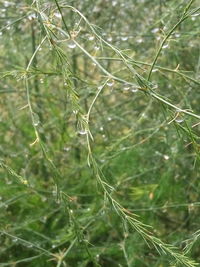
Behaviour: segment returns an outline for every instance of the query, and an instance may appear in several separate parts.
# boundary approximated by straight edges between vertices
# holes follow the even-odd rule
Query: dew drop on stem
[[[185,120],[182,118],[177,118],[174,120],[178,123],[181,123]]]
[[[138,92],[138,88],[134,87],[132,87],[131,90],[132,93],[134,93]]]
[[[110,88],[111,87],[114,85],[114,80],[111,80],[107,82],[107,84]]]
[[[165,49],[169,47],[168,43],[167,45],[166,43],[165,46],[164,44],[162,48]]]
[[[126,91],[130,90],[130,86],[129,85],[125,85],[123,89],[125,91]]]
[[[87,131],[85,130],[81,130],[77,132],[81,135],[86,135],[87,133]]]
[[[39,114],[33,113],[33,124],[34,126],[38,126],[40,122],[40,119],[38,115]]]
[[[151,32],[153,33],[157,33],[159,30],[159,28],[154,28]]]
[[[99,46],[95,46],[94,49],[95,50],[97,51],[101,48]]]
[[[157,72],[159,70],[157,69],[153,69],[152,72]]]
[[[76,44],[72,41],[71,40],[68,44],[68,46],[70,49],[74,49],[76,46]]]

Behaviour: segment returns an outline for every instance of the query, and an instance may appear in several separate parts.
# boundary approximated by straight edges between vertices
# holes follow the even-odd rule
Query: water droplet
[[[126,36],[122,36],[121,39],[123,41],[127,41],[128,39],[128,37]]]
[[[40,122],[40,120],[38,114],[34,113],[33,114],[33,124],[34,126],[38,126]]]
[[[28,181],[25,179],[23,179],[22,182],[25,186],[26,185],[28,184]]]
[[[165,160],[169,160],[169,156],[167,155],[163,155],[163,157]]]
[[[61,202],[61,201],[58,197],[56,200],[57,205],[58,204],[62,203]]]
[[[142,43],[144,41],[142,40],[144,39],[140,38],[135,41],[138,43]]]
[[[16,243],[18,240],[18,238],[14,238],[13,241],[14,242]]]
[[[4,1],[4,7],[10,7],[8,6],[12,4],[11,3],[7,1]]]
[[[113,119],[110,117],[108,117],[107,120],[110,121]]]
[[[159,28],[154,28],[154,30],[153,28],[151,32],[153,33],[157,33],[159,30]]]
[[[110,88],[111,87],[114,85],[114,80],[111,80],[107,82],[107,84]]]
[[[181,123],[185,120],[182,118],[177,118],[174,120],[178,123]]]
[[[69,147],[64,147],[63,150],[66,151],[70,151],[71,148]]]
[[[108,43],[109,42],[113,42],[111,41],[113,40],[111,36],[107,38]]]
[[[42,197],[42,202],[46,202],[47,200],[47,198],[46,197]]]
[[[200,15],[200,13],[195,13],[197,14],[193,14],[192,17],[195,17]]]
[[[123,89],[125,91],[126,91],[130,90],[130,86],[129,85],[125,85]]]
[[[57,246],[55,245],[53,243],[52,248],[55,248]]]
[[[94,49],[95,50],[97,51],[101,48],[99,46],[95,46]]]
[[[28,17],[29,20],[32,20],[36,18],[37,17],[36,14],[32,13],[34,14],[30,14]]]
[[[54,16],[58,18],[61,18],[62,17],[60,13],[59,12],[55,12],[57,13],[54,13]]]
[[[102,210],[101,213],[101,215],[104,215],[105,214],[105,210]]]
[[[72,41],[71,40],[68,44],[68,46],[69,48],[74,49],[76,46],[76,44]]]
[[[167,45],[166,43],[165,46],[164,44],[162,48],[165,49],[169,47],[168,43]]]
[[[40,83],[44,83],[44,81],[41,77],[40,82]]]
[[[147,118],[146,114],[144,113],[142,113],[141,116],[143,118]]]
[[[131,92],[135,93],[138,92],[138,88],[134,87],[132,87],[131,90]]]
[[[153,89],[157,89],[158,87],[157,83],[156,85],[155,83],[152,88]]]
[[[89,41],[92,41],[96,38],[92,35],[90,35],[88,38]]]
[[[45,216],[43,218],[42,216],[40,220],[42,221],[40,222],[46,223],[47,219],[47,217]]]
[[[103,131],[105,129],[102,127],[100,127],[100,131]]]
[[[99,8],[101,7],[95,6],[93,10],[93,12],[96,12],[94,13],[100,12],[101,9]]]
[[[87,134],[87,131],[83,129],[77,132],[81,135],[83,135]]]
[[[117,1],[113,0],[112,3],[112,5],[113,7],[117,5]]]
[[[157,72],[159,70],[157,69],[153,69],[152,72]]]
[[[179,32],[178,34],[177,32],[175,35],[176,38],[179,38],[180,36]]]

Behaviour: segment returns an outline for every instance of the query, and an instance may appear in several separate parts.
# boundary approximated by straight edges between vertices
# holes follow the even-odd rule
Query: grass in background
[[[0,94],[1,125],[0,166],[1,223],[0,266],[183,266],[197,266],[199,261],[199,121],[200,117],[198,88],[200,84],[199,7],[197,1],[122,1],[37,1],[17,2],[1,1],[0,60]]]

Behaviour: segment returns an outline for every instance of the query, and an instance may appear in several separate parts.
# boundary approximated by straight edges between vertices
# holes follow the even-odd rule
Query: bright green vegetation
[[[200,261],[200,201],[199,197],[200,185],[199,161],[200,141],[200,7],[198,1],[106,0],[68,0],[0,1],[0,9],[0,193],[0,266],[35,267],[67,266],[71,267],[114,266],[142,267],[197,266]]]

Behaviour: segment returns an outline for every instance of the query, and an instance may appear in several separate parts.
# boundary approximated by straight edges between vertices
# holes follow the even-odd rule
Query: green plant
[[[199,241],[198,218],[198,209],[199,123],[198,88],[200,83],[199,78],[199,58],[198,42],[194,39],[199,33],[199,15],[200,8],[195,1],[173,1],[169,3],[149,1],[77,1],[61,2],[60,1],[37,1],[9,2],[2,3],[3,21],[0,50],[2,55],[0,65],[5,70],[1,72],[1,100],[0,104],[2,129],[0,137],[2,145],[0,163],[2,179],[1,184],[2,206],[1,225],[1,265],[38,266],[119,266],[176,266],[196,266],[199,259],[197,245]],[[20,12],[15,16],[15,4]],[[177,247],[184,248],[183,252],[178,251]],[[136,213],[141,212],[140,218]]]

